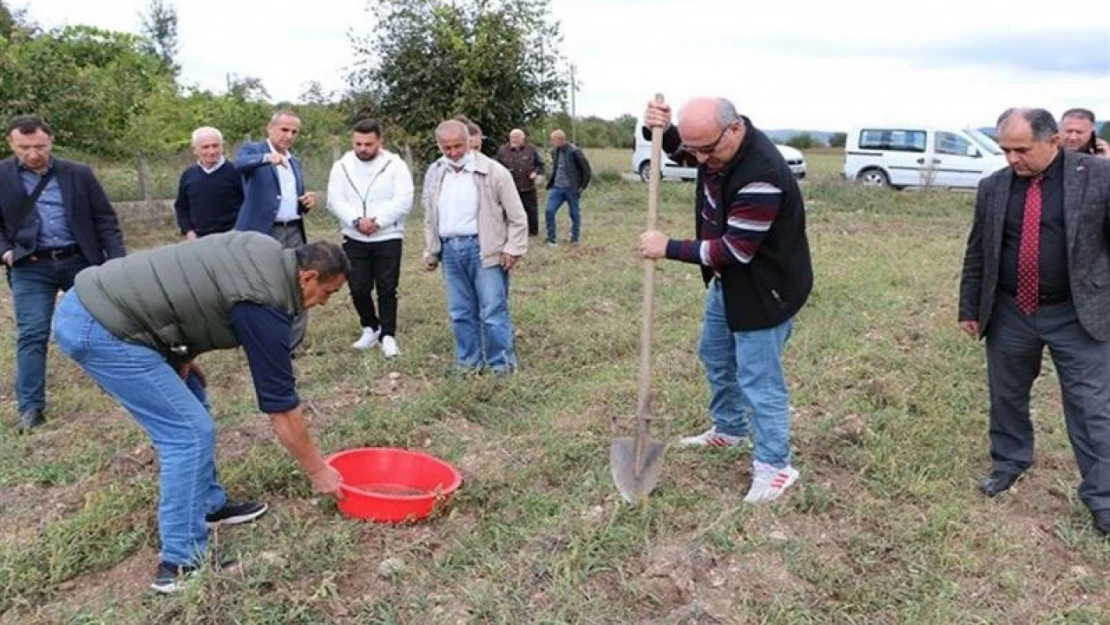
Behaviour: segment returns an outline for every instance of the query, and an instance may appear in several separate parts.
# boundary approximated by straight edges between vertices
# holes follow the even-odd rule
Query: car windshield
[[[1004,154],[994,139],[982,132],[976,129],[968,129],[967,132],[975,141],[980,146],[987,152],[994,155],[999,155]]]

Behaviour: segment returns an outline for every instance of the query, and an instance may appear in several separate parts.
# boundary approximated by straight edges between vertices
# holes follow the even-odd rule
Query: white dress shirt
[[[281,223],[299,220],[301,219],[298,208],[298,201],[296,179],[291,163],[287,161],[285,165],[274,166],[278,177],[281,193],[279,203],[279,208],[275,217],[275,222]],[[268,145],[272,152],[280,152],[268,141]],[[290,159],[290,154],[286,152],[284,156]]]
[[[474,174],[475,168],[473,154],[469,154],[463,159],[462,168],[458,169],[454,163],[448,160],[445,165],[446,169],[438,201],[438,235],[443,238],[478,235],[477,219],[479,204],[477,181]]]

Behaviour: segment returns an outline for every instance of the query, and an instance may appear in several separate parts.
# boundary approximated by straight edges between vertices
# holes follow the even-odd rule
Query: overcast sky
[[[576,65],[581,89],[577,96],[577,114],[614,117],[623,113],[640,114],[648,97],[660,90],[676,104],[694,95],[726,95],[761,127],[843,130],[853,125],[898,120],[915,123],[990,125],[1004,108],[1015,105],[1042,106],[1059,115],[1066,107],[1081,106],[1093,109],[1100,119],[1110,119],[1110,0],[1072,0],[1056,3],[1028,0],[929,0],[923,3],[891,0],[788,0],[776,2],[744,2],[740,0],[551,0],[552,14],[562,24],[564,56]],[[182,0],[175,3],[179,16],[180,62],[184,82],[222,91],[228,74],[259,77],[275,99],[296,100],[311,79],[340,90],[353,59],[347,32],[369,33],[375,25],[365,0],[318,0],[314,2],[235,0]],[[17,0],[8,3],[29,8],[32,19],[47,27],[80,23],[136,32],[144,0]]]

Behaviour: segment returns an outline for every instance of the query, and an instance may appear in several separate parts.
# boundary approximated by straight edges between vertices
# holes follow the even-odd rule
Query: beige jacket
[[[480,153],[476,153],[474,178],[479,188],[478,236],[483,268],[499,265],[501,253],[519,257],[526,253],[528,241],[527,228],[527,217],[509,171],[498,163]],[[425,242],[424,263],[440,262],[441,240],[438,231],[438,203],[443,181],[447,170],[442,161],[435,161],[425,178],[425,188],[422,194],[424,209]]]

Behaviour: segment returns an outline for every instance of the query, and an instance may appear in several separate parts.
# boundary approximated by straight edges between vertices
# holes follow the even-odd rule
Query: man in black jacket
[[[545,213],[547,245],[556,246],[556,213],[565,201],[569,206],[571,222],[571,232],[570,241],[573,246],[578,243],[580,235],[580,224],[579,199],[591,180],[592,172],[588,161],[581,150],[575,145],[567,143],[565,132],[557,129],[551,133],[550,138],[552,146],[552,174],[547,183],[548,195]]]
[[[659,231],[649,231],[640,236],[640,253],[647,258],[666,258],[699,265],[708,288],[699,352],[713,394],[709,406],[714,425],[704,433],[681,440],[682,446],[727,447],[742,445],[754,434],[753,482],[744,502],[755,503],[775,500],[799,478],[790,461],[788,392],[781,357],[795,316],[807,300],[813,280],[802,195],[789,168],[774,144],[723,98],[697,98],[687,103],[680,113],[678,128],[670,125],[670,108],[665,104],[650,103],[644,121],[650,127],[665,127],[664,148],[670,154],[681,150],[693,154],[699,164],[695,209],[695,240],[670,239]]]
[[[77,273],[84,268],[125,254],[123,238],[115,212],[91,169],[85,165],[52,157],[52,130],[43,120],[30,116],[20,116],[11,120],[6,129],[6,139],[15,156],[0,162],[0,258],[8,272],[18,333],[16,391],[20,416],[19,428],[26,431],[44,424],[47,343],[57,294],[70,288]]]

